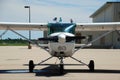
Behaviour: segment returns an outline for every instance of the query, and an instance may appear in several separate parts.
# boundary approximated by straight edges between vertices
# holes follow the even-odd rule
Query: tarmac
[[[90,72],[87,66],[65,66],[65,70],[63,75],[60,75],[58,66],[36,66],[34,71],[33,73],[29,73],[28,68],[29,67],[24,65],[24,64],[28,64],[29,60],[33,60],[35,64],[36,64],[45,59],[51,56],[45,51],[40,48],[34,46],[32,49],[27,49],[27,46],[1,46],[0,49],[0,80],[120,80],[120,49],[81,49],[72,56],[88,64],[90,60],[94,60],[95,62],[95,70],[94,72]],[[80,64],[70,58],[66,58],[65,60],[64,58],[64,63],[73,64]],[[52,64],[59,63],[59,61],[57,58],[53,58],[48,61],[44,63]]]

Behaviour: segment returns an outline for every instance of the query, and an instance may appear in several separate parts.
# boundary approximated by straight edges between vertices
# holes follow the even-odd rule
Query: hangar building
[[[106,2],[105,4],[96,11],[90,16],[95,24],[96,21],[97,23],[100,22],[120,22],[120,2]],[[120,48],[120,30],[119,33],[115,32],[113,32],[97,41],[94,43],[93,44],[92,48],[93,47],[104,48]],[[84,31],[79,33],[82,35],[87,35],[89,37],[88,41],[81,41],[81,43],[88,42],[92,40],[103,33],[106,33],[103,31],[86,31],[84,32]]]

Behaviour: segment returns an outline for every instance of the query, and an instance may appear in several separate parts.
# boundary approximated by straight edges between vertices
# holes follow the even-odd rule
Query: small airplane
[[[89,66],[88,67],[90,71],[94,71],[95,69],[95,67],[94,60],[90,60],[89,64],[87,64],[73,57],[73,54],[79,50],[85,47],[93,45],[92,44],[92,43],[109,34],[114,31],[115,31],[120,35],[119,31],[120,29],[120,22],[116,22],[98,23],[64,23],[60,22],[50,23],[26,23],[8,22],[0,22],[0,30],[5,30],[0,36],[0,37],[6,33],[9,30],[20,36],[25,39],[32,44],[36,44],[39,47],[47,51],[51,56],[48,58],[44,60],[37,64],[34,64],[33,60],[30,60],[29,63],[29,72],[33,72],[35,66],[40,65],[52,65],[52,64],[42,64],[45,62],[54,57],[57,57],[60,61],[60,63],[58,64],[54,64],[53,65],[57,65],[59,66],[60,74],[63,74],[64,72],[64,65],[77,65],[77,64],[64,64],[64,59],[69,57],[76,61],[80,63],[79,65]],[[37,40],[42,41],[48,41],[48,44],[39,44],[34,41],[31,40],[27,38],[23,35],[22,35],[15,31],[18,30],[33,30],[48,31],[48,37],[40,38]],[[89,42],[82,45],[80,44],[76,44],[76,42],[74,41],[78,40],[87,39],[87,37],[85,36],[76,36],[74,33],[78,31],[80,32],[85,31],[105,31],[105,33],[97,37],[93,40]]]

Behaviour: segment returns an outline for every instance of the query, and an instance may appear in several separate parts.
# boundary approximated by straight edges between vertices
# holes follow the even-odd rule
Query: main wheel
[[[94,61],[92,60],[90,60],[90,62],[88,66],[90,71],[93,72],[94,70]]]
[[[29,72],[33,72],[34,67],[34,63],[33,60],[30,60],[29,63]]]
[[[64,65],[62,64],[60,64],[60,74],[62,75],[64,71]]]

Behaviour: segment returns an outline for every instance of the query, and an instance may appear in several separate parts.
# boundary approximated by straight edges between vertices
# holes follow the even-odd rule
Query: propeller
[[[79,40],[86,39],[86,37],[84,36],[66,36],[66,42],[74,40]]]
[[[38,38],[39,41],[53,41],[57,42],[58,41],[58,37],[56,36],[52,37],[48,37],[42,38]]]
[[[66,42],[72,41],[73,40],[77,40],[86,39],[86,37],[84,36],[66,36]],[[58,40],[58,36],[53,36],[55,37],[48,37],[42,38],[38,38],[38,40],[43,41],[53,41],[57,42]]]

